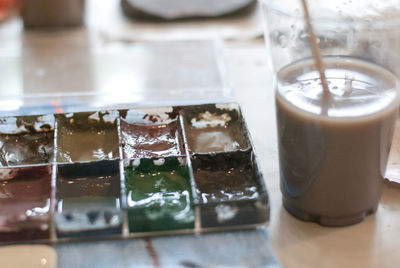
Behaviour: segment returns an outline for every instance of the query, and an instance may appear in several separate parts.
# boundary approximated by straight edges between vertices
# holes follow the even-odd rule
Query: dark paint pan
[[[50,166],[35,166],[31,167],[15,167],[11,172],[15,175],[10,179],[4,180],[0,180],[0,242],[7,242],[26,241],[50,238],[51,196],[51,170]]]
[[[88,163],[64,164],[58,166],[56,192],[57,203],[55,219],[57,234],[60,237],[73,237],[98,236],[121,233],[122,223],[120,205],[120,197],[121,193],[120,186],[119,161],[107,161],[103,161]]]
[[[228,153],[221,153],[213,155],[195,155],[191,157],[193,171],[197,194],[199,201],[202,227],[213,227],[249,225],[266,222],[268,218],[268,201],[264,187],[262,175],[259,171],[252,151],[248,150]]]
[[[49,163],[53,160],[54,140],[54,118],[50,115],[43,115],[39,116],[24,116],[0,118],[0,166],[14,166],[21,165],[44,164]]]

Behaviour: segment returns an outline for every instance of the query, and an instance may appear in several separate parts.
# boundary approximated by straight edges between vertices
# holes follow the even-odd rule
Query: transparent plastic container
[[[0,115],[19,115],[68,112],[130,107],[139,105],[144,106],[165,104],[172,105],[228,101],[233,99],[233,91],[226,77],[223,47],[221,41],[197,41],[146,43],[132,43],[110,42],[91,36],[86,32],[79,29],[54,33],[38,32],[26,33],[21,41],[18,37],[0,46],[0,69],[7,71],[0,73]]]

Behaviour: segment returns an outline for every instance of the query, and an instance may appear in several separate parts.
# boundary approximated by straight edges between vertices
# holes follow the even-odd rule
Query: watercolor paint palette
[[[132,108],[132,109],[0,118],[0,243],[47,241],[55,242],[88,239],[140,237],[145,236],[253,228],[267,223],[269,219],[268,196],[248,131],[238,104],[233,103],[183,106]]]

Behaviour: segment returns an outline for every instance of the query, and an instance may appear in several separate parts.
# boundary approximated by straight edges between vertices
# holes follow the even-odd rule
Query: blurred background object
[[[223,16],[240,13],[250,9],[255,6],[256,0],[226,0],[222,1],[208,0],[172,0],[168,1],[162,0],[121,0],[121,5],[123,10],[126,15],[138,18],[168,20],[195,18],[205,18]]]
[[[85,0],[22,0],[21,10],[25,29],[26,28],[53,27],[60,27],[77,26],[82,25],[83,21],[84,13]],[[0,0],[0,2],[5,0]]]
[[[16,7],[16,0],[0,0],[0,22],[4,21],[10,14],[12,10]]]
[[[193,17],[189,18],[187,17],[183,18],[183,7],[177,7],[175,18],[179,15],[181,19],[153,19],[142,19],[138,17],[126,15],[126,11],[123,10],[123,0],[87,0],[86,23],[92,29],[96,29],[105,37],[109,40],[128,42],[146,41],[171,41],[194,40],[209,40],[217,37],[226,40],[248,40],[260,37],[263,33],[262,15],[256,1],[252,1],[246,0],[248,8],[240,9],[238,5],[233,5],[233,0],[226,0],[231,3],[230,7],[239,11],[229,15],[221,16],[216,15],[216,11],[211,11],[215,14],[206,18]],[[179,0],[166,1],[161,6],[165,9],[171,9],[166,7],[171,2],[175,2]],[[226,2],[220,1],[200,0],[204,3],[209,1],[208,6],[214,6],[219,4],[213,4],[210,2]],[[192,14],[200,14],[203,9],[201,9]],[[194,4],[186,4],[181,6],[189,6],[194,7]],[[187,0],[188,3],[193,2],[193,0]],[[172,8],[168,13],[172,14]],[[156,1],[152,0],[148,3]]]

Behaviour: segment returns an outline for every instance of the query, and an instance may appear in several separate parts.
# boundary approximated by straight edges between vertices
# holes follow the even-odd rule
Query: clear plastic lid
[[[90,35],[87,31],[80,29],[60,32],[29,32],[19,36],[4,35],[9,37],[0,47],[0,82],[0,115],[21,115],[81,111],[108,108],[122,108],[126,107],[167,104],[188,104],[226,101],[232,99],[232,89],[226,84],[222,42],[216,41],[191,41],[146,43],[116,42],[101,39],[99,35]]]

